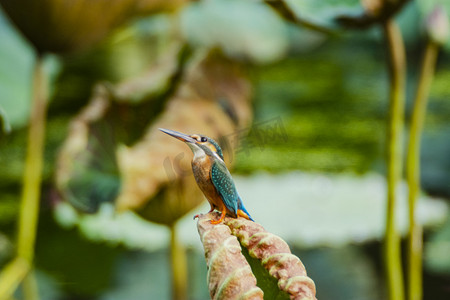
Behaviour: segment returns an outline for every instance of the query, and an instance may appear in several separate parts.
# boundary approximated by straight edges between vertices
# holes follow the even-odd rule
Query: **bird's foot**
[[[224,207],[223,210],[222,210],[220,218],[217,220],[211,220],[210,223],[214,225],[221,223],[224,219],[226,214],[226,210]]]

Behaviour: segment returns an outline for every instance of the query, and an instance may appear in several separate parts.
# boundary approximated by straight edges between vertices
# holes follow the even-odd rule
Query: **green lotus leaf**
[[[289,21],[295,23],[323,32],[329,32],[334,29],[345,28],[365,29],[372,25],[377,24],[399,12],[409,0],[391,0],[387,1],[375,0],[327,0],[323,1],[305,0],[294,0],[274,1],[266,0],[265,2],[276,10]]]
[[[7,119],[12,128],[15,129],[23,126],[28,122],[29,108],[29,104],[31,96],[31,78],[32,68],[34,61],[32,50],[23,39],[19,37],[0,9],[0,39],[1,41],[0,46],[0,115],[3,115],[3,120]]]
[[[221,0],[203,1],[189,4],[181,13],[181,29],[184,36],[191,44],[198,46],[210,48],[218,47],[225,53],[230,56],[248,60],[259,63],[267,63],[281,58],[286,54],[289,45],[288,36],[288,29],[286,25],[278,15],[265,5],[257,1]]]
[[[308,0],[284,0],[287,6],[292,10],[296,17],[309,23],[328,28],[338,28],[339,24],[336,22],[336,18],[343,15],[354,16],[364,13],[364,9],[361,5],[360,0],[326,0],[322,1]]]

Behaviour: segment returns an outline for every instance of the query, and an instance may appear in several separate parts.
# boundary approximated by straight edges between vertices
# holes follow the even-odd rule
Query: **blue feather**
[[[233,212],[235,218],[237,215],[237,211],[240,210],[247,214],[250,220],[254,221],[244,206],[242,201],[240,197],[237,192],[236,188],[230,173],[223,162],[215,161],[212,166],[211,171],[211,176],[212,182],[214,186],[220,195],[223,202],[229,211]]]
[[[218,192],[221,197],[223,202],[229,211],[234,212],[234,218],[237,214],[238,206],[239,199],[240,199],[233,181],[231,175],[223,162],[219,162],[218,160],[213,163],[211,170],[211,179],[214,186]]]
[[[238,203],[238,209],[239,209],[245,212],[251,221],[255,222],[254,220],[248,212],[244,206],[242,201],[240,197],[239,196]]]

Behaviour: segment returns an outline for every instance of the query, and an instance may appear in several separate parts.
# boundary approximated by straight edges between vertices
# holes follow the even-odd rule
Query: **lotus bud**
[[[426,25],[426,29],[430,39],[434,42],[440,45],[445,44],[448,39],[450,31],[449,17],[444,7],[440,5],[437,5],[427,18]]]

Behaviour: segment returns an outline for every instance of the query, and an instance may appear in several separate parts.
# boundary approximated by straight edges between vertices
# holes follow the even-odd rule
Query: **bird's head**
[[[186,143],[190,148],[194,154],[194,159],[203,157],[207,155],[208,156],[224,160],[222,150],[216,141],[206,136],[197,134],[187,135],[176,131],[160,128],[159,130]]]

